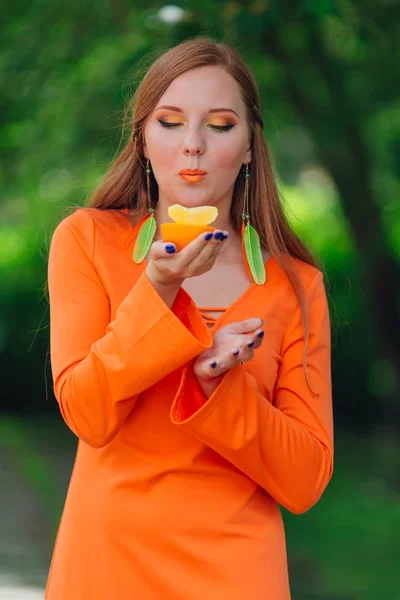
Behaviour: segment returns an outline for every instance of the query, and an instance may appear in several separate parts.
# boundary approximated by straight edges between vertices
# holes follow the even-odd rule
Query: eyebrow
[[[224,112],[231,112],[233,113],[240,118],[238,114],[232,109],[228,108],[213,108],[215,109],[211,109],[207,112],[211,113]],[[184,111],[178,107],[168,105],[164,105],[156,108],[156,110],[163,109],[167,109],[182,113]]]

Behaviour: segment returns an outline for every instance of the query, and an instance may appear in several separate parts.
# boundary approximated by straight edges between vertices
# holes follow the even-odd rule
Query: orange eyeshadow
[[[211,121],[207,122],[210,123],[208,124],[221,126],[232,125],[236,123],[229,119],[222,117],[213,117]],[[180,117],[169,115],[163,115],[161,114],[156,117],[168,123],[175,123],[177,124],[185,121]]]

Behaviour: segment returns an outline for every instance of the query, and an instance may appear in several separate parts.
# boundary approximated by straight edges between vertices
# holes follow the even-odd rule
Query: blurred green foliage
[[[165,7],[162,2],[78,0],[47,2],[20,0],[3,7],[0,62],[0,144],[3,157],[0,166],[0,365],[3,410],[28,415],[45,410],[55,414],[58,406],[53,396],[49,360],[48,304],[42,289],[46,279],[48,247],[52,233],[66,206],[83,203],[117,152],[124,107],[147,65],[168,47],[201,33],[234,45],[252,67],[260,88],[265,135],[275,158],[276,172],[285,208],[295,229],[321,257],[325,267],[332,311],[334,408],[340,448],[335,475],[322,502],[305,517],[286,516],[294,598],[337,600],[395,599],[395,524],[398,520],[399,473],[398,427],[400,423],[400,386],[400,110],[395,82],[400,58],[398,1],[365,0],[362,4],[345,0],[250,0],[246,3],[218,0],[185,0]],[[48,507],[52,482],[35,449],[27,463],[32,438],[18,420],[17,428],[1,425],[0,437],[16,458],[18,467],[34,489],[42,491],[44,505]],[[49,513],[51,524],[57,520],[61,499]]]

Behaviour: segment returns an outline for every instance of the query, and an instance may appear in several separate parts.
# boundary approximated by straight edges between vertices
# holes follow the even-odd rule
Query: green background
[[[260,87],[265,136],[272,150],[280,192],[292,226],[321,258],[327,274],[332,326],[332,356],[336,454],[334,476],[318,505],[300,517],[284,512],[293,600],[393,600],[397,598],[400,504],[399,447],[400,401],[400,110],[396,80],[399,61],[400,7],[397,1],[250,1],[246,3],[202,0],[166,6],[159,2],[97,1],[44,2],[35,0],[9,3],[2,11],[0,66],[0,143],[3,157],[0,166],[0,369],[1,383],[0,442],[0,476],[3,483],[0,504],[0,576],[43,586],[72,466],[77,441],[61,420],[53,394],[49,357],[49,311],[44,286],[50,237],[66,206],[83,203],[117,153],[124,108],[147,66],[163,51],[185,39],[204,34],[235,46],[252,68]]]

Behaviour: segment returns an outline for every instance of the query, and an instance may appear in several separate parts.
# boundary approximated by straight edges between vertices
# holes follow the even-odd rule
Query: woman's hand
[[[174,244],[157,241],[152,244],[150,251],[150,258],[146,270],[146,275],[150,282],[167,305],[171,308],[180,287],[186,278],[200,275],[211,269],[228,235],[226,231],[218,230],[201,234],[178,253]]]
[[[246,320],[233,323],[227,325],[214,334],[213,339],[213,346],[199,355],[195,360],[193,366],[194,372],[205,395],[209,397],[220,383],[224,374],[239,363],[242,364],[252,359],[255,351],[262,344],[264,333],[262,329],[263,321],[259,318],[251,318]]]
[[[157,241],[152,244],[150,252],[150,259],[146,271],[147,277],[156,283],[163,285],[179,282],[179,286],[186,278],[200,275],[211,269],[223,245],[223,241],[228,238],[228,232],[219,230],[213,232],[208,232],[200,235],[179,252],[176,252],[176,248],[174,244]]]

